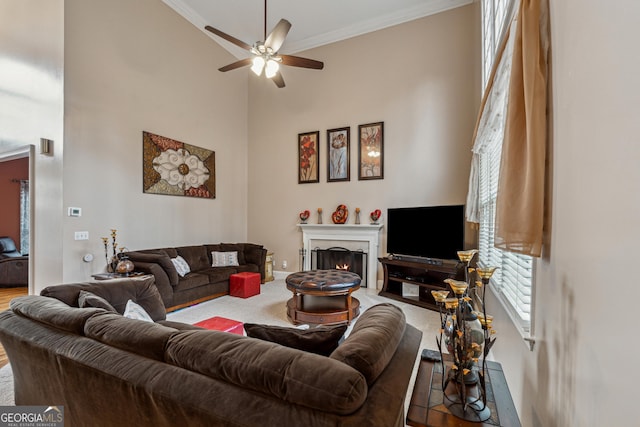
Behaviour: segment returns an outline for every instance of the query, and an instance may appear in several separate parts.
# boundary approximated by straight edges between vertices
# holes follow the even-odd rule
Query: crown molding
[[[398,10],[393,13],[378,17],[378,18],[356,23],[354,25],[335,31],[325,33],[296,42],[288,42],[286,46],[287,48],[287,53],[295,53],[311,49],[362,35],[407,22],[443,12],[473,3],[475,0],[439,0],[437,1],[431,1],[415,7]]]
[[[356,22],[352,25],[338,30],[324,33],[295,42],[288,39],[286,46],[286,53],[292,54],[365,34],[425,17],[470,4],[479,0],[432,0],[416,6],[398,10],[392,13],[362,22]],[[208,24],[204,18],[181,0],[161,0],[168,6],[211,38],[234,56],[239,59],[248,57],[248,53],[242,49],[206,31],[204,27]]]

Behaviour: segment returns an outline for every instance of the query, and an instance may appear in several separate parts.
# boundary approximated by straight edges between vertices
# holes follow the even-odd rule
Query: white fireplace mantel
[[[311,242],[319,240],[342,241],[358,241],[367,243],[367,278],[368,286],[376,287],[377,279],[377,267],[379,252],[379,236],[382,224],[302,224],[296,224],[301,228],[303,236],[303,246],[305,255],[304,260],[304,270],[311,270]]]

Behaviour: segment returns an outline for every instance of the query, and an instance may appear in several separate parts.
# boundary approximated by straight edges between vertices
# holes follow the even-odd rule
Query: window
[[[504,115],[500,113],[506,106],[506,96],[495,96],[499,102],[491,106],[493,117],[486,121],[492,127],[490,131],[482,132],[482,147],[478,152],[479,157],[478,168],[478,219],[480,224],[479,233],[479,255],[481,264],[499,266],[491,280],[492,287],[518,327],[526,334],[530,333],[531,317],[531,299],[533,264],[532,257],[503,251],[494,247],[494,233],[496,200],[502,144],[502,137],[504,133]],[[485,86],[489,78],[502,33],[506,32],[508,25],[507,21],[512,15],[511,11],[514,6],[509,0],[482,0],[483,56],[483,82]],[[508,81],[510,66],[506,65],[503,69]],[[495,80],[505,81],[497,72]],[[511,57],[506,51],[503,59]],[[511,43],[506,48],[510,49]],[[511,61],[505,60],[505,64]]]

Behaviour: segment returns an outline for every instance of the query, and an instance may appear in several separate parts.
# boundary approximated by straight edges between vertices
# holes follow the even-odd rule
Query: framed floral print
[[[350,181],[350,127],[339,128],[327,130],[327,143],[328,147],[327,156],[327,182]]]
[[[298,134],[298,183],[319,183],[319,131],[314,131]]]
[[[383,122],[364,124],[358,126],[358,135],[359,139],[358,146],[358,179],[362,180],[383,179],[383,167],[384,163],[383,146],[384,133],[383,130]]]
[[[148,132],[143,131],[143,193],[185,196],[212,199],[216,197],[215,166],[215,152],[210,150],[185,143]]]

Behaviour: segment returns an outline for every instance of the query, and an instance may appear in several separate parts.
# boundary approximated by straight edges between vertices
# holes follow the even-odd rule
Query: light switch
[[[88,240],[89,238],[89,232],[87,231],[76,231],[75,234],[75,240]]]

